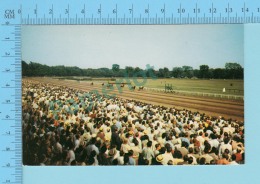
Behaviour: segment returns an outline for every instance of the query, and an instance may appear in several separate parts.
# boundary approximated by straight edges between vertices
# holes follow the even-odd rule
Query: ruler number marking
[[[85,9],[82,9],[81,12],[83,14],[85,14]]]
[[[209,13],[217,13],[217,9],[215,8],[210,8],[209,11]]]
[[[183,8],[178,8],[177,12],[178,10],[178,13],[185,13],[185,9]]]
[[[233,9],[231,8],[225,8],[225,12],[228,13],[232,13],[233,11]]]
[[[194,8],[193,11],[193,13],[200,13],[200,8],[196,8],[198,9]]]
[[[242,8],[242,12],[247,13],[245,12],[249,12],[249,8]],[[259,11],[259,8],[258,9]]]
[[[162,8],[161,11],[161,13],[165,13],[165,8]]]

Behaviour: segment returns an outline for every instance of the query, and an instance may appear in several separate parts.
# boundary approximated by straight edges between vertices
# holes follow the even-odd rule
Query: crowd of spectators
[[[106,96],[92,92],[87,92],[70,88],[63,86],[56,86],[49,84],[26,80],[23,79],[22,98],[23,165],[86,166],[127,165],[236,165],[243,164],[245,155],[244,144],[244,122],[240,122],[230,119],[228,120],[221,117],[211,117],[198,112],[192,112],[186,109],[180,110],[144,103],[138,101]]]

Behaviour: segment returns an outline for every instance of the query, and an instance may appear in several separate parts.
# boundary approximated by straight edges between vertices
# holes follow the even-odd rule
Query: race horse
[[[139,89],[139,91],[144,89],[144,86],[140,86]]]

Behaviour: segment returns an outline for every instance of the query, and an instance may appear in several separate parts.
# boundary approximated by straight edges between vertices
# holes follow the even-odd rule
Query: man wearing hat
[[[156,156],[156,158],[153,164],[154,165],[163,165],[163,161],[164,159],[162,155],[163,154],[158,154],[160,155]]]
[[[168,161],[172,160],[173,162],[174,159],[172,154],[172,150],[171,146],[167,146],[166,149],[166,151],[163,155],[162,153],[163,160],[162,164],[165,165],[167,165]]]
[[[114,159],[118,159],[119,155],[119,151],[117,150],[115,145],[112,145],[108,153],[109,159],[110,159],[110,163],[112,163]]]

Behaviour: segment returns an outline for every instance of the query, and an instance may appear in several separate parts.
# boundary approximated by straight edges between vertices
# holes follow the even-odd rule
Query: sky
[[[52,66],[60,65],[71,66],[76,66],[82,68],[101,68],[103,67],[112,68],[112,64],[119,64],[121,69],[126,66],[138,67],[145,69],[147,64],[157,69],[165,67],[171,69],[174,67],[191,66],[195,69],[199,69],[199,66],[205,64],[212,68],[224,68],[226,62],[237,62],[244,68],[244,29],[243,25],[233,24],[222,24],[218,25],[208,24],[206,25],[65,25],[37,26],[33,25],[29,26],[22,26],[22,60],[26,61],[27,63],[31,61]]]

